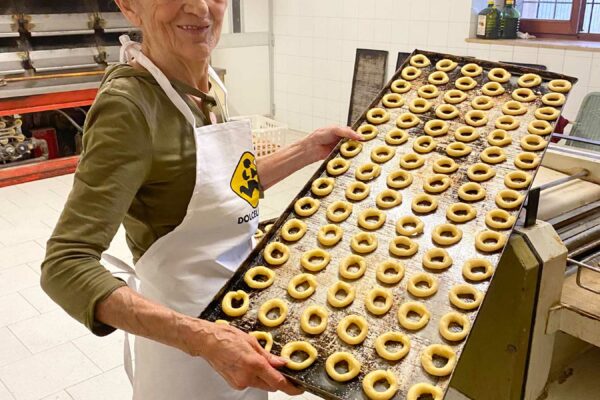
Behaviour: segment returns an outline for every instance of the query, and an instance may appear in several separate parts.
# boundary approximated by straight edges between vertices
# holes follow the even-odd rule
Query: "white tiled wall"
[[[472,16],[480,7],[481,0],[382,0],[374,1],[352,0],[276,0],[274,5],[275,55],[275,100],[277,118],[289,124],[292,128],[308,131],[330,123],[344,124],[347,119],[355,53],[357,48],[368,48],[390,51],[388,76],[392,75],[398,51],[410,52],[416,48],[470,56],[497,61],[511,61],[545,64],[553,71],[574,75],[581,80],[573,91],[564,114],[568,119],[574,119],[582,99],[589,91],[600,91],[600,53],[469,43],[464,41],[472,32]]]

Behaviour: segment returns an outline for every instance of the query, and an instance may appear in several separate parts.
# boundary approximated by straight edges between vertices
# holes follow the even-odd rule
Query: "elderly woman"
[[[86,122],[83,152],[71,193],[48,245],[41,278],[43,289],[70,314],[97,335],[106,335],[118,328],[136,335],[135,353],[134,398],[146,400],[237,399],[265,399],[268,391],[300,392],[277,371],[286,361],[265,351],[254,338],[228,325],[210,323],[196,318],[251,250],[251,237],[256,228],[259,192],[306,165],[324,158],[342,137],[359,138],[348,128],[331,127],[317,130],[304,139],[272,155],[254,160],[250,129],[248,122],[228,122],[222,85],[209,66],[210,55],[219,40],[227,0],[116,0],[125,16],[143,31],[144,42],[140,45],[123,38],[122,63],[108,69]],[[98,262],[122,222],[125,227],[141,286],[139,294],[114,277]]]

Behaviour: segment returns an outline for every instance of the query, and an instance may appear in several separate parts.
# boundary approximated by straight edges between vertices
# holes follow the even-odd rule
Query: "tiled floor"
[[[0,189],[0,400],[125,400],[131,398],[131,389],[122,367],[123,336],[117,332],[102,339],[93,336],[50,301],[39,287],[39,266],[44,255],[45,242],[49,236],[61,210],[72,183],[72,175],[54,178]],[[591,393],[600,393],[597,375],[600,350],[575,363],[573,376],[561,385],[552,385],[549,400],[594,398]],[[316,166],[309,166],[269,190],[260,207],[261,219],[276,218],[313,172]],[[109,251],[120,258],[130,258],[120,229]],[[271,400],[286,400],[288,396],[279,393],[271,396]],[[302,395],[295,399],[318,399],[311,395]],[[289,141],[298,136],[289,135]]]

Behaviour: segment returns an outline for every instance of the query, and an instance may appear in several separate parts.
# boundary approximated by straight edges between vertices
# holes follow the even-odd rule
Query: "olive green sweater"
[[[101,255],[108,247],[121,222],[126,230],[127,241],[135,263],[155,241],[177,227],[183,219],[195,184],[196,159],[193,128],[171,102],[152,76],[148,72],[121,64],[108,69],[94,103],[87,116],[83,136],[83,152],[75,174],[73,187],[57,225],[47,244],[46,256],[42,266],[41,284],[46,293],[68,313],[98,335],[106,335],[115,329],[94,320],[95,305],[125,283],[111,275],[99,262]],[[184,96],[199,124],[206,123],[206,118],[197,106],[188,96]],[[174,86],[179,93],[201,94],[186,86],[175,82]],[[214,113],[222,114],[218,106]]]

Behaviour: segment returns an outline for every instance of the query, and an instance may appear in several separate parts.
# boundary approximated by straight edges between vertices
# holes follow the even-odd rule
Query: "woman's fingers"
[[[335,126],[331,128],[335,135],[339,137],[352,139],[353,140],[359,140],[359,141],[363,140],[363,137],[351,129],[352,128],[339,126]]]

